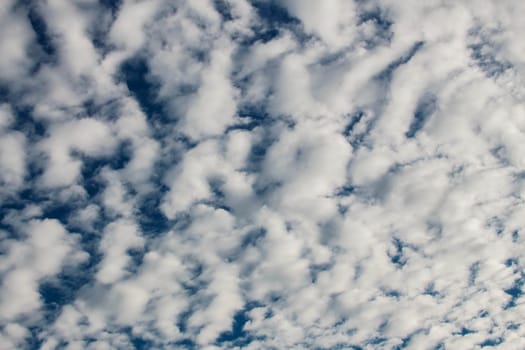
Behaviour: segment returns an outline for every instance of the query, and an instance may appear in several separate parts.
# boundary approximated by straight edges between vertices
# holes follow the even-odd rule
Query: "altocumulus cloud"
[[[1,0],[0,8],[0,350],[8,349],[418,349],[525,349],[524,301],[525,275],[525,43],[523,39],[525,2],[512,0],[453,1],[335,0],[46,0]]]

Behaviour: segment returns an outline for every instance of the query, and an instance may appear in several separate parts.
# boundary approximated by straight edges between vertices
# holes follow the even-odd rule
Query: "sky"
[[[0,11],[0,349],[80,350],[133,349],[335,349],[444,350],[525,348],[525,84],[525,2],[513,0],[41,0],[1,0]]]

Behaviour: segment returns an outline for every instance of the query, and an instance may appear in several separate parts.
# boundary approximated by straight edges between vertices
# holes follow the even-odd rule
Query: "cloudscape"
[[[413,350],[525,349],[525,40],[525,1],[511,0],[1,0],[0,5],[0,350],[218,349]]]

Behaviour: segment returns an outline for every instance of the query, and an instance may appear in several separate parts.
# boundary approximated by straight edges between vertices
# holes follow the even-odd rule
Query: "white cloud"
[[[33,220],[27,223],[23,229],[26,236],[24,241],[6,240],[2,241],[2,248],[6,253],[0,263],[0,270],[2,274],[2,290],[0,294],[0,306],[3,321],[8,320],[13,320],[22,315],[38,312],[42,304],[38,289],[38,284],[43,278],[52,277],[60,272],[63,266],[70,264],[72,265],[86,259],[85,253],[77,251],[76,244],[77,237],[65,231],[64,227],[56,220]]]
[[[73,151],[80,152],[81,155],[94,157],[108,155],[110,154],[115,146],[115,140],[109,128],[105,123],[92,118],[84,118],[58,125],[51,129],[51,133],[49,137],[41,142],[40,147],[44,151],[48,158],[48,163],[42,178],[42,184],[45,186],[54,187],[72,185],[80,175],[82,160],[73,158],[71,154]]]
[[[122,103],[122,108],[121,115],[113,127],[116,135],[122,140],[131,142],[133,150],[132,158],[123,171],[123,175],[127,181],[135,185],[137,189],[145,186],[152,174],[153,168],[159,157],[159,143],[151,137],[151,131],[145,116],[138,107],[136,101],[126,98]]]
[[[16,1],[4,1],[0,7],[0,15],[1,23],[0,30],[5,34],[0,37],[0,47],[3,53],[4,53],[0,59],[0,79],[10,81],[24,76],[32,63],[29,53],[29,47],[35,36],[31,30],[30,25],[25,16],[26,14],[24,10],[16,8]]]
[[[210,55],[210,65],[202,71],[202,83],[197,92],[193,100],[189,101],[189,106],[182,125],[183,129],[190,137],[198,139],[202,137],[219,134],[223,132],[226,126],[232,123],[236,112],[236,106],[235,99],[236,91],[229,80],[231,50],[228,46],[219,44],[217,48]]]
[[[124,1],[114,6],[91,1],[53,1],[27,5],[8,1],[0,5],[0,45],[5,53],[0,60],[0,253],[0,341],[7,348],[22,348],[40,338],[43,348],[92,349],[133,348],[136,341],[161,350],[191,344],[202,349],[321,348],[477,348],[494,342],[506,350],[523,347],[522,315],[524,206],[523,83],[522,5],[514,1],[453,2],[433,1],[244,1]],[[56,300],[41,287],[48,283],[58,288]],[[38,47],[47,41],[52,50]]]
[[[18,132],[7,133],[1,134],[0,147],[0,181],[6,192],[10,190],[19,188],[23,183],[25,172],[25,166],[26,168],[25,160],[26,156],[25,151],[26,141],[24,135]]]
[[[97,274],[97,280],[103,283],[113,283],[127,274],[125,269],[129,262],[128,250],[135,248],[139,249],[143,247],[144,241],[140,235],[138,229],[134,223],[123,220],[119,220],[108,225],[104,230],[104,234],[100,243],[100,248],[104,254],[104,258]]]
[[[304,1],[292,0],[288,0],[283,2],[291,14],[299,18],[306,31],[314,34],[321,38],[331,48],[337,49],[349,44],[353,39],[355,28],[355,5],[353,2],[334,0],[329,0],[320,2],[313,0]]]
[[[8,104],[2,104],[0,107],[0,183],[2,187],[1,192],[9,194],[18,189],[23,185],[26,168],[26,139],[23,133],[8,129],[13,124],[15,117],[12,110]]]
[[[110,31],[109,36],[112,42],[117,45],[117,47],[127,50],[136,50],[140,48],[146,39],[145,30],[145,26],[152,18],[155,14],[159,5],[159,1],[125,1],[119,9],[119,11]]]

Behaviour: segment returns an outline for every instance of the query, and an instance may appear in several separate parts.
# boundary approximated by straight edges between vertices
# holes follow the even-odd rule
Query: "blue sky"
[[[509,0],[460,1],[328,0],[189,0],[73,0],[24,1],[6,0],[0,4],[0,288],[0,349],[393,349],[517,349],[525,347],[522,300],[525,281],[523,249],[524,217],[525,48],[523,41],[525,3]]]

